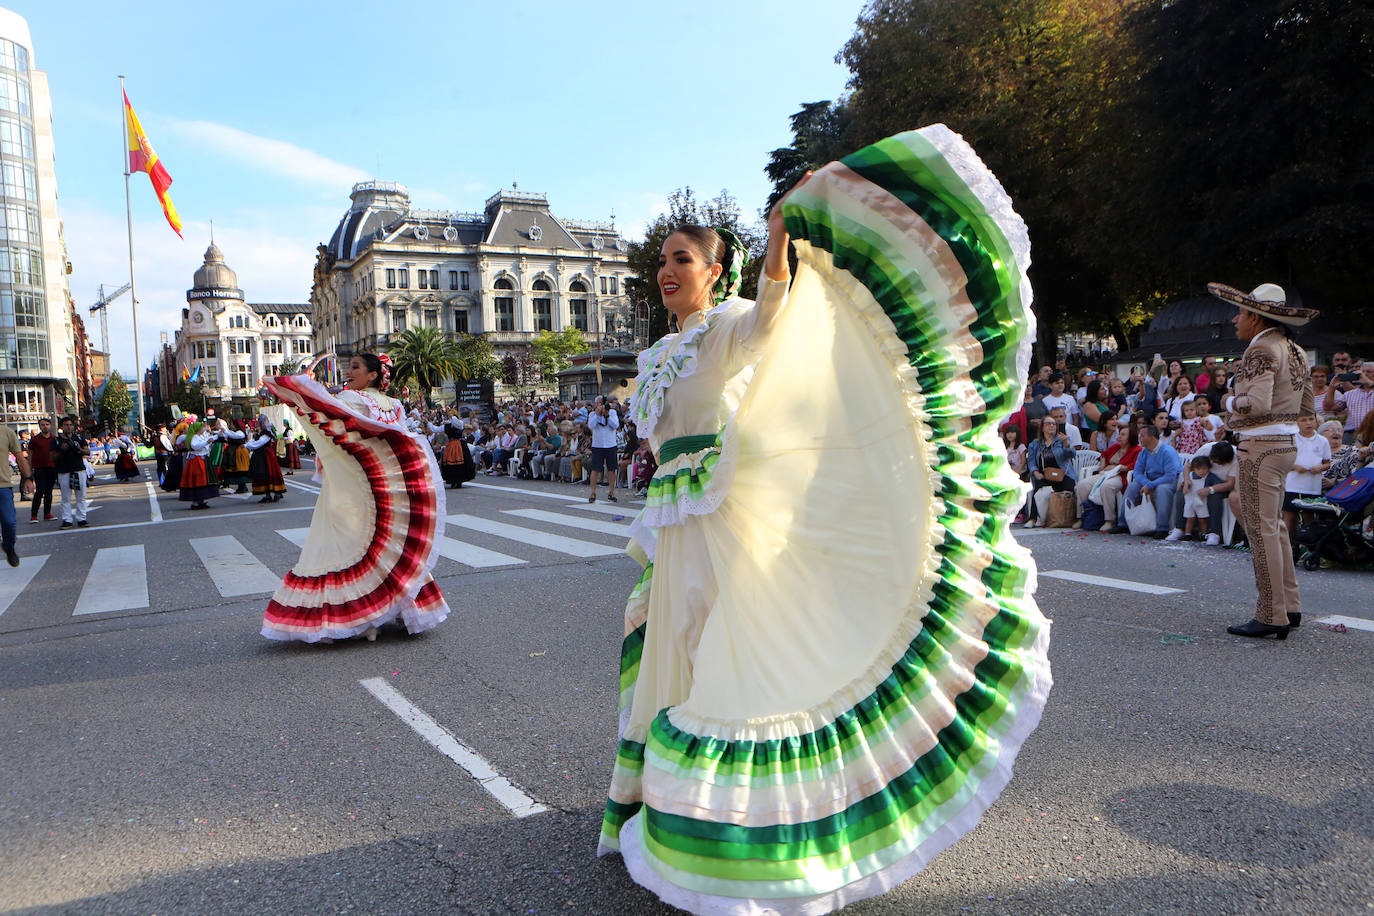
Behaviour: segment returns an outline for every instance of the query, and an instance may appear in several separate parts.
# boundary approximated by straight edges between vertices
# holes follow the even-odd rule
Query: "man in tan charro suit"
[[[1294,465],[1299,416],[1314,412],[1314,399],[1307,360],[1303,350],[1288,337],[1287,328],[1304,325],[1318,314],[1315,310],[1288,305],[1283,288],[1273,284],[1263,284],[1248,294],[1223,284],[1209,283],[1209,293],[1240,307],[1233,321],[1239,339],[1249,341],[1234,379],[1234,393],[1225,400],[1229,427],[1238,434],[1238,481],[1243,523],[1250,541],[1258,596],[1255,618],[1241,625],[1228,626],[1228,632],[1241,636],[1286,638],[1290,629],[1300,625],[1300,601],[1289,534],[1281,515],[1286,476]]]

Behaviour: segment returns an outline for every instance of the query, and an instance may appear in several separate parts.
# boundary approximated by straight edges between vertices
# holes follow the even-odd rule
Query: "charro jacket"
[[[1279,330],[1269,330],[1253,338],[1245,352],[1235,376],[1234,396],[1231,400],[1227,426],[1239,432],[1272,424],[1296,423],[1301,415],[1314,412],[1314,397],[1306,357],[1302,349]]]

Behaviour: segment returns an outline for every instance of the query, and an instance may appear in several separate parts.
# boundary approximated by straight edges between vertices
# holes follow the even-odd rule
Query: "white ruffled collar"
[[[716,316],[740,301],[735,297],[707,310],[696,311],[687,317],[678,333],[666,335],[640,354],[635,396],[631,399],[630,414],[636,425],[637,434],[646,439],[651,437],[664,408],[666,392],[676,380],[693,375],[697,368],[697,351],[703,336],[713,323]]]

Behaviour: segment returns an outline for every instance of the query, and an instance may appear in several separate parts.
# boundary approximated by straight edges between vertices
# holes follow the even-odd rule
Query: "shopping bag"
[[[1068,528],[1072,526],[1076,518],[1076,497],[1072,491],[1055,491],[1050,496],[1045,527],[1052,528]]]
[[[1126,525],[1132,535],[1142,535],[1151,534],[1156,530],[1157,514],[1151,497],[1146,495],[1135,505],[1127,505],[1124,512]]]

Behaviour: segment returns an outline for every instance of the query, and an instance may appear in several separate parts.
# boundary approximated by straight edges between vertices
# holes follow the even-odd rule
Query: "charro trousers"
[[[1242,437],[1236,450],[1239,463],[1237,484],[1245,530],[1250,541],[1258,598],[1255,618],[1262,623],[1284,626],[1288,624],[1287,614],[1300,612],[1301,606],[1288,530],[1282,518],[1282,507],[1286,476],[1294,465],[1297,452],[1294,435]]]

